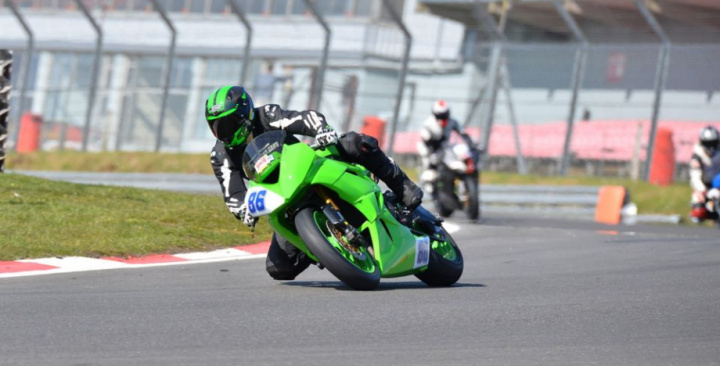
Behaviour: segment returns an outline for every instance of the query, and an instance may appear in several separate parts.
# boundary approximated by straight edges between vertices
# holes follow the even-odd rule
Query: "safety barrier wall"
[[[571,151],[577,159],[590,160],[629,161],[633,159],[636,147],[646,145],[649,120],[610,120],[580,123],[575,126]],[[563,139],[566,127],[563,121],[538,125],[522,125],[518,126],[523,155],[530,158],[559,158],[562,152]],[[698,133],[703,126],[712,125],[720,129],[720,122],[672,121],[660,121],[659,126],[670,133],[674,151],[672,156],[675,162],[687,162],[691,158],[693,145],[697,142]],[[488,151],[489,156],[516,156],[512,127],[508,125],[496,125],[493,130]],[[415,131],[401,132],[395,137],[394,152],[401,154],[417,154],[417,144],[420,140],[419,132]],[[480,129],[470,128],[468,132],[475,137],[480,136]],[[646,155],[640,154],[639,159],[644,160]],[[639,130],[641,138],[637,140]]]

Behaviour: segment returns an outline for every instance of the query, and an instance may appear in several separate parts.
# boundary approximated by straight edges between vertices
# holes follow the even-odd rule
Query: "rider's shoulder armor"
[[[255,122],[259,122],[259,125],[266,131],[272,129],[269,123],[277,120],[282,118],[282,109],[278,105],[272,104],[267,104],[260,107],[257,107],[255,111],[256,115],[256,120]],[[257,123],[255,127],[259,127]]]

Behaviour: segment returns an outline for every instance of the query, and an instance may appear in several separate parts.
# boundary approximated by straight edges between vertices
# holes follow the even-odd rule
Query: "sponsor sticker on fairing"
[[[262,157],[255,163],[254,167],[255,171],[259,174],[261,174],[274,159],[274,157],[273,156],[268,154]]]
[[[416,243],[415,259],[414,268],[418,268],[420,267],[427,266],[429,262],[430,252],[430,239],[426,236],[416,238]]]

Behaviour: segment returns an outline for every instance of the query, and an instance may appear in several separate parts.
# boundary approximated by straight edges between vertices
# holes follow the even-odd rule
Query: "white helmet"
[[[711,156],[716,152],[720,144],[720,134],[716,128],[712,126],[705,126],[700,132],[700,142],[703,147],[707,153]]]
[[[445,120],[449,119],[450,115],[450,111],[448,103],[443,100],[439,100],[434,103],[432,110],[432,112],[436,119],[441,120]]]

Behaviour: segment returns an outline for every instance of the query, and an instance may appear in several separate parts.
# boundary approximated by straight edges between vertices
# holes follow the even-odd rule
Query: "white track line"
[[[236,251],[240,253],[229,254],[224,256],[219,256],[216,254],[208,254],[207,258],[201,259],[203,253],[188,253],[181,255],[173,255],[176,257],[196,257],[199,259],[184,258],[188,261],[130,264],[112,260],[77,257],[51,258],[45,258],[30,260],[23,260],[18,262],[43,264],[58,267],[53,269],[0,273],[0,278],[17,277],[66,273],[92,271],[109,269],[138,268],[177,265],[218,262],[236,260],[241,260],[259,258],[265,258],[267,254],[252,254],[238,250]]]
[[[445,221],[442,225],[446,230],[447,232],[451,234],[456,232],[460,230],[460,225],[452,223]]]

